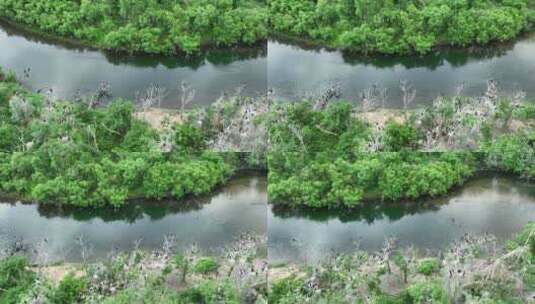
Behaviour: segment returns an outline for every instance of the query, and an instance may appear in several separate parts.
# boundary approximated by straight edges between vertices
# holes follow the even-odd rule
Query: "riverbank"
[[[535,226],[529,223],[520,233],[505,244],[498,243],[492,235],[466,235],[454,243],[446,250],[434,255],[410,248],[400,248],[393,239],[386,239],[383,249],[374,253],[358,252],[351,254],[334,254],[318,264],[308,265],[280,265],[271,269],[269,273],[270,288],[269,303],[287,303],[287,301],[353,303],[366,300],[376,303],[420,303],[424,302],[441,303],[480,301],[504,301],[514,303],[527,303],[533,300],[535,293],[535,285],[532,274],[535,236]]]
[[[355,56],[342,51],[332,51],[324,49],[309,49],[275,40],[269,40],[268,86],[273,89],[274,98],[285,101],[294,101],[313,94],[318,94],[333,84],[341,87],[341,100],[351,101],[355,104],[361,103],[361,96],[373,86],[386,91],[382,103],[385,108],[403,109],[402,92],[400,88],[400,80],[404,81],[412,86],[416,92],[414,100],[410,107],[415,108],[429,106],[433,100],[439,96],[450,96],[456,94],[459,87],[463,88],[463,96],[479,96],[486,92],[487,80],[494,79],[499,85],[501,93],[514,94],[520,89],[525,92],[528,100],[533,100],[535,96],[531,84],[534,80],[532,71],[535,64],[532,57],[528,55],[534,52],[534,35],[530,35],[522,36],[513,42],[466,50],[455,50],[435,52],[420,56]]]
[[[267,229],[266,217],[267,203],[267,181],[265,173],[254,171],[245,173],[236,175],[222,186],[207,194],[185,197],[180,200],[171,199],[126,201],[123,206],[80,207],[67,205],[47,204],[27,204],[10,200],[0,202],[0,248],[5,243],[4,238],[21,240],[20,245],[25,251],[31,253],[36,244],[40,244],[39,250],[49,256],[49,262],[79,263],[83,261],[81,239],[87,246],[85,256],[88,262],[104,260],[111,250],[127,252],[137,249],[149,252],[160,247],[164,237],[168,236],[176,239],[177,250],[187,249],[191,244],[196,244],[200,251],[210,255],[217,254],[244,232],[255,234],[265,234]]]
[[[174,6],[167,4],[158,4],[122,3],[115,5],[99,3],[79,4],[64,0],[63,5],[52,7],[46,2],[21,4],[6,0],[0,3],[3,18],[12,22],[23,23],[34,31],[52,33],[72,39],[84,45],[90,45],[96,48],[131,53],[172,54],[186,54],[197,53],[203,48],[210,46],[254,45],[265,38],[267,30],[263,22],[266,16],[264,6],[256,1],[244,2],[238,7],[211,1],[204,4],[210,6],[203,16],[206,22],[214,26],[209,28],[194,21],[204,10],[195,4],[178,4]],[[47,8],[48,15],[37,14],[43,7]],[[245,30],[236,32],[239,27]]]
[[[166,303],[212,302],[217,299],[229,303],[273,303],[333,301],[340,303],[353,303],[367,299],[379,303],[429,302],[446,304],[455,301],[499,301],[526,303],[533,299],[535,288],[532,275],[535,234],[535,228],[531,222],[506,243],[499,242],[491,235],[465,235],[439,254],[433,254],[398,246],[394,240],[386,239],[383,249],[374,253],[356,251],[351,254],[336,254],[314,265],[292,264],[269,265],[256,249],[258,238],[245,236],[227,248],[224,255],[217,257],[204,256],[193,250],[177,253],[168,246],[148,254],[138,250],[128,254],[114,254],[105,262],[75,265],[71,264],[31,267],[23,257],[16,255],[0,260],[0,272],[10,272],[16,275],[9,280],[3,281],[1,286],[6,292],[0,298],[8,303],[39,298],[53,300],[57,303],[127,303],[150,300]]]
[[[220,256],[205,256],[194,248],[182,251],[176,251],[175,245],[171,239],[166,239],[161,248],[150,252],[137,250],[127,253],[113,253],[104,261],[93,263],[30,266],[28,260],[20,255],[11,255],[0,260],[0,273],[5,279],[0,282],[3,293],[0,293],[0,302],[5,303],[18,303],[26,301],[45,300],[60,304],[83,303],[129,303],[136,302],[187,303],[210,303],[214,301],[222,301],[226,303],[254,303],[266,298],[267,263],[264,256],[257,250],[263,241],[262,237],[244,234],[233,243],[228,245]]]
[[[37,28],[21,23],[18,23],[6,17],[0,17],[0,26],[10,35],[16,35],[25,37],[29,39],[50,44],[59,45],[70,50],[75,50],[80,52],[95,51],[105,51],[106,55],[119,61],[134,57],[147,56],[152,56],[157,59],[160,56],[166,56],[166,54],[138,53],[130,53],[124,50],[110,50],[97,47],[90,41],[80,40],[63,36],[54,35],[47,31],[42,31]],[[229,50],[236,52],[238,57],[242,54],[246,59],[253,50],[258,50],[258,53],[265,52],[266,44],[262,39],[252,44],[246,45],[237,44],[231,47],[219,47],[216,45],[203,45],[198,52],[189,54],[184,53],[180,54],[179,58],[191,59],[193,63],[195,58],[204,58],[215,52]],[[168,54],[166,58],[171,58]]]
[[[197,195],[209,192],[226,180],[235,169],[235,156],[230,153],[216,153],[207,148],[211,129],[203,129],[195,118],[186,122],[172,124],[168,120],[162,129],[154,129],[147,123],[134,117],[135,110],[132,103],[118,100],[104,106],[100,104],[107,95],[105,90],[100,90],[93,95],[83,97],[77,102],[67,102],[55,100],[46,95],[30,92],[18,84],[13,77],[0,76],[2,81],[0,91],[0,115],[2,119],[0,144],[1,158],[0,190],[6,193],[16,193],[18,197],[42,203],[63,204],[89,207],[106,205],[121,206],[128,198],[137,197],[161,199],[171,194],[177,199],[192,194]],[[154,101],[152,95],[145,99],[144,106],[150,107]],[[16,138],[23,138],[23,142],[17,142]]]
[[[352,208],[335,207],[319,208],[271,203],[268,209],[270,262],[277,264],[281,263],[308,264],[314,265],[330,257],[334,251],[339,254],[350,254],[358,250],[372,253],[382,249],[386,237],[396,239],[400,247],[410,247],[433,254],[447,249],[450,244],[468,233],[479,235],[489,233],[495,236],[500,242],[505,241],[533,219],[535,211],[535,184],[507,175],[493,175],[488,177],[469,179],[460,187],[456,187],[443,196],[402,201],[381,201],[363,202]]]
[[[330,88],[316,98],[290,103],[276,103],[267,121],[271,146],[269,161],[269,193],[271,203],[320,208],[356,207],[363,199],[370,197],[378,198],[382,201],[394,201],[444,195],[454,187],[462,184],[476,172],[488,170],[514,174],[529,179],[534,177],[533,159],[535,151],[532,144],[535,121],[535,106],[518,93],[512,96],[500,94],[495,81],[489,81],[486,93],[480,97],[468,97],[461,94],[437,97],[431,105],[422,109],[406,110],[381,110],[381,90],[374,86],[364,94],[362,104],[358,106],[348,102],[335,100],[340,93],[337,87]],[[414,88],[408,85],[403,87],[404,95],[402,99],[407,106],[415,96]]]
[[[488,0],[483,3],[468,3],[457,5],[434,2],[425,3],[410,1],[400,4],[383,3],[375,5],[367,3],[348,3],[326,4],[309,1],[277,0],[270,3],[270,19],[273,32],[295,37],[303,37],[330,47],[370,54],[379,53],[392,55],[415,54],[424,54],[433,51],[437,46],[446,45],[468,46],[477,44],[485,45],[495,41],[508,41],[533,28],[532,19],[533,11],[526,0],[513,3],[494,3]]]

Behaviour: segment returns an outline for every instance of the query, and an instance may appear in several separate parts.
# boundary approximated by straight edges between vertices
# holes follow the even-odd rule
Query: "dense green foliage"
[[[424,153],[416,152],[420,135],[412,125],[391,122],[387,123],[385,146],[377,153],[368,153],[366,150],[372,131],[368,123],[354,117],[352,105],[343,102],[329,104],[327,108],[321,111],[314,110],[312,104],[308,102],[282,105],[285,118],[281,121],[278,115],[273,117],[269,130],[269,138],[273,148],[268,158],[269,176],[268,190],[271,202],[318,207],[354,206],[366,198],[395,200],[425,196],[435,196],[444,194],[454,186],[461,183],[475,171],[475,159],[468,153]]]
[[[0,0],[0,17],[35,28],[41,31],[79,40],[103,49],[136,53],[169,54],[180,52],[190,53],[199,51],[202,46],[212,45],[224,47],[240,44],[250,45],[267,38],[267,14],[264,1],[250,0],[203,0],[199,1],[169,0],[162,1],[152,0],[98,0],[94,1],[86,0],[79,1],[69,0],[52,1],[44,0]]]
[[[210,257],[203,257],[205,258],[200,258],[195,265],[193,269],[196,273],[208,274],[211,273],[216,272],[219,266],[216,260]]]
[[[522,176],[531,179],[535,178],[535,131],[517,134],[513,136],[509,135],[502,136],[489,143],[485,150],[487,156],[486,159],[490,168]]]
[[[442,45],[467,46],[473,44],[486,44],[490,42],[510,40],[533,25],[534,15],[530,0],[479,0],[469,1],[431,0],[427,1],[411,0],[397,1],[387,0],[273,0],[269,2],[270,27],[277,34],[301,38],[306,37],[327,46],[365,53],[401,54],[430,52],[435,46]]]
[[[204,280],[199,285],[191,287],[179,292],[160,286],[151,286],[145,287],[140,290],[130,289],[123,290],[116,295],[108,298],[102,303],[106,304],[119,304],[142,303],[177,304],[189,304],[193,303],[212,304],[224,303],[235,304],[240,303],[238,291],[228,283],[222,283],[211,280]]]
[[[27,259],[21,256],[13,256],[8,258],[0,260],[0,303],[7,304],[18,304],[24,295],[31,287],[35,279],[35,274],[29,269],[29,265]]]
[[[479,170],[489,170],[513,173],[519,176],[530,178],[535,176],[535,139],[529,115],[514,115],[529,112],[530,104],[514,103],[509,99],[478,99],[457,96],[452,98],[442,97],[428,107],[417,111],[401,112],[393,119],[382,122],[374,122],[348,102],[331,102],[321,109],[316,108],[317,104],[310,101],[276,104],[267,119],[269,140],[271,147],[268,159],[269,176],[268,191],[271,202],[276,204],[301,205],[309,207],[352,207],[364,200],[386,200],[415,199],[425,196],[437,196],[446,194],[453,187],[461,184]],[[513,120],[519,127],[515,130],[509,128]]]
[[[208,192],[227,178],[234,169],[234,156],[207,152],[203,143],[206,139],[201,130],[187,122],[175,126],[171,131],[171,151],[161,150],[160,145],[162,131],[153,129],[146,123],[133,117],[134,108],[130,102],[117,100],[104,107],[92,108],[83,102],[50,102],[41,95],[30,93],[14,82],[1,82],[0,87],[0,164],[0,191],[14,194],[25,199],[46,203],[65,204],[80,206],[122,205],[128,198],[139,197],[160,199],[171,195],[178,199],[190,194],[196,195]]]
[[[430,258],[422,260],[418,266],[418,272],[423,274],[426,275],[430,275],[434,273],[438,272],[439,268],[440,268],[440,264],[438,260],[433,258]]]
[[[71,274],[67,274],[60,282],[56,288],[54,289],[49,297],[50,303],[55,304],[77,303],[81,303],[84,295],[87,291],[87,282],[85,278],[78,278]]]
[[[345,206],[350,207],[358,204],[364,199],[379,199],[383,198],[388,200],[413,199],[423,196],[436,196],[445,194],[454,186],[460,184],[475,171],[474,161],[469,153],[448,153],[440,154],[418,153],[395,153],[362,154],[356,157],[348,158],[318,154],[303,160],[303,156],[295,153],[271,154],[269,160],[270,169],[268,189],[271,202],[314,207],[330,207]]]

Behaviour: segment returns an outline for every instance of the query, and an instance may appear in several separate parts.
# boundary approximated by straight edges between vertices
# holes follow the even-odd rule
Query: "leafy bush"
[[[220,303],[237,304],[241,302],[237,290],[232,287],[228,282],[220,282],[210,281],[204,281],[197,286],[188,289],[180,293],[178,303],[192,303],[215,304]]]
[[[196,263],[193,268],[194,272],[198,273],[205,274],[216,272],[219,267],[219,266],[216,260],[210,257],[204,257],[199,259]]]
[[[385,151],[399,151],[404,149],[408,149],[412,150],[418,148],[419,144],[418,142],[421,136],[416,128],[410,124],[406,123],[398,123],[394,121],[390,121],[386,124],[385,131]]]
[[[527,177],[535,177],[535,162],[533,161],[535,158],[535,132],[530,132],[511,135],[505,135],[498,138],[489,143],[483,148],[486,156],[486,161],[488,166],[493,169],[513,173]]]
[[[437,259],[429,258],[421,261],[420,262],[418,266],[418,272],[427,276],[428,276],[439,271],[440,267],[440,263]]]
[[[49,299],[51,303],[56,304],[60,304],[81,303],[84,295],[87,291],[87,281],[83,278],[76,278],[73,274],[69,274],[63,278],[55,290],[54,289],[51,296]]]
[[[185,304],[188,302],[184,302],[180,299],[178,294],[171,290],[164,288],[152,286],[147,287],[127,289],[119,292],[115,295],[106,299],[101,303],[106,304],[120,304],[143,303],[175,304]]]
[[[533,103],[524,103],[526,104],[522,104],[519,108],[514,109],[512,114],[514,118],[521,119],[535,119],[535,104]]]
[[[427,282],[420,282],[412,285],[408,287],[406,291],[412,303],[417,303],[421,304],[428,303],[434,303],[438,304],[441,303],[445,304],[449,303],[446,292],[438,282],[429,283]]]
[[[414,199],[423,196],[437,196],[446,194],[451,188],[462,183],[474,173],[475,161],[469,153],[422,153],[418,152],[398,153],[380,153],[364,154],[352,157],[346,160],[344,156],[314,153],[303,162],[301,154],[293,153],[273,153],[269,156],[268,191],[271,201],[277,204],[304,205],[311,207],[334,207],[341,206],[352,207],[359,204],[364,198],[397,200],[407,198]]]
[[[28,260],[24,257],[16,255],[0,260],[0,303],[7,304],[18,304],[22,298],[31,287],[35,279],[35,274],[29,269]]]
[[[526,244],[529,246],[531,255],[535,258],[535,222],[531,222],[524,227],[512,240],[509,240],[507,246],[509,250],[513,250],[517,248]]]
[[[284,299],[291,299],[292,297],[296,298],[300,292],[301,286],[303,285],[303,281],[297,278],[292,276],[292,277],[285,278],[274,283],[270,290],[268,302],[271,303],[284,303]]]

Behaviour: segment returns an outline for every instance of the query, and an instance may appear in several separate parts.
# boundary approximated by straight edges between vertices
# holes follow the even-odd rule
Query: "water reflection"
[[[474,179],[457,192],[445,198],[423,200],[415,203],[379,204],[367,204],[358,209],[349,211],[323,210],[325,211],[270,209],[268,217],[268,241],[270,260],[274,262],[287,261],[314,261],[322,258],[331,252],[351,252],[358,248],[374,251],[380,248],[386,237],[392,236],[397,238],[402,246],[414,245],[420,248],[437,249],[443,248],[466,233],[492,233],[502,240],[510,237],[530,221],[535,220],[535,185],[504,177]]]
[[[163,106],[169,108],[178,108],[178,82],[183,81],[190,82],[197,92],[195,100],[196,105],[205,106],[215,101],[223,92],[232,90],[239,86],[245,85],[244,95],[254,96],[266,90],[267,47],[265,43],[252,48],[237,48],[230,50],[208,50],[200,55],[187,57],[181,56],[128,56],[92,50],[75,43],[59,39],[42,37],[0,21],[0,67],[12,70],[21,76],[24,69],[31,68],[30,77],[21,79],[23,83],[33,89],[53,88],[59,98],[72,98],[79,90],[83,94],[95,90],[101,81],[108,81],[112,87],[112,92],[115,97],[134,98],[136,93],[145,89],[153,83],[167,88],[169,92]]]
[[[526,90],[528,97],[535,97],[535,88],[532,84],[535,80],[535,40],[535,36],[531,35],[522,38],[516,42],[479,47],[462,50],[456,49],[448,49],[424,56],[365,56],[352,54],[277,40],[270,40],[268,46],[268,86],[273,88],[276,97],[285,100],[293,100],[312,94],[316,94],[333,83],[340,83],[344,99],[357,102],[361,93],[375,83],[388,90],[387,106],[393,108],[402,107],[399,80],[407,80],[418,90],[414,106],[428,104],[439,95],[452,95],[455,91],[455,87],[461,83],[465,84],[465,95],[480,95],[485,91],[487,79],[496,79],[505,94],[519,89]]]
[[[0,231],[13,231],[13,234],[29,243],[33,243],[46,236],[49,240],[45,248],[56,258],[60,258],[64,255],[67,260],[76,261],[79,257],[75,242],[76,236],[83,235],[93,247],[93,258],[103,257],[111,250],[129,250],[136,240],[141,240],[142,249],[150,249],[159,246],[164,235],[171,234],[176,236],[181,247],[197,243],[201,249],[208,250],[223,247],[237,238],[241,233],[248,232],[265,235],[266,229],[267,186],[265,174],[257,172],[245,172],[231,180],[229,184],[213,195],[184,201],[136,202],[119,209],[94,209],[54,208],[43,205],[39,206],[19,203],[7,204],[0,204]]]

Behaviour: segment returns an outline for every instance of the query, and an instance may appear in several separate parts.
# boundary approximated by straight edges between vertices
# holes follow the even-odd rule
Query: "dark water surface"
[[[94,91],[102,80],[110,82],[114,97],[132,98],[154,83],[169,89],[162,107],[177,109],[179,96],[178,83],[187,80],[196,90],[195,105],[205,106],[213,102],[224,92],[231,92],[245,84],[244,95],[255,96],[266,91],[267,87],[273,88],[276,97],[285,100],[293,100],[312,94],[317,94],[333,83],[338,83],[342,86],[343,98],[357,102],[361,93],[374,84],[387,89],[386,107],[395,108],[401,107],[399,80],[406,80],[416,88],[416,99],[413,106],[429,104],[439,94],[452,95],[459,83],[464,83],[465,95],[476,96],[485,92],[487,79],[497,80],[503,93],[508,94],[519,89],[526,91],[528,98],[535,100],[535,35],[524,37],[515,42],[490,46],[482,48],[447,50],[424,56],[391,57],[377,56],[370,57],[346,54],[342,52],[308,47],[272,40],[257,48],[226,51],[214,50],[195,58],[185,58],[157,56],[120,56],[92,50],[61,41],[46,38],[0,22],[0,66],[23,75],[25,69],[30,68],[29,77],[21,77],[22,82],[33,89],[53,88],[58,97],[67,98]]]
[[[133,99],[138,91],[142,91],[154,83],[167,89],[168,93],[162,107],[171,108],[178,108],[179,91],[178,86],[179,82],[186,81],[196,89],[194,105],[203,106],[211,104],[224,92],[232,92],[238,87],[245,85],[244,95],[254,96],[266,91],[267,75],[266,45],[255,48],[228,51],[218,50],[209,51],[199,57],[186,59],[160,56],[141,56],[129,57],[113,55],[85,48],[61,41],[44,38],[0,21],[0,67],[16,72],[18,76],[23,76],[26,69],[30,69],[29,77],[19,77],[24,84],[35,90],[46,88],[52,88],[58,98],[71,98],[79,92],[84,95],[95,90],[103,80],[110,83],[113,96]]]
[[[312,94],[316,94],[333,83],[338,83],[341,87],[344,99],[357,102],[361,93],[374,84],[387,89],[387,98],[385,107],[398,108],[402,106],[399,80],[405,80],[412,84],[416,91],[416,98],[413,106],[428,104],[440,94],[451,95],[459,84],[464,83],[464,95],[476,96],[485,92],[487,80],[492,79],[497,80],[503,93],[507,94],[520,89],[526,91],[528,98],[535,99],[535,34],[507,44],[493,45],[480,49],[473,48],[469,50],[447,50],[426,56],[390,57],[378,56],[370,57],[349,55],[341,52],[307,47],[271,40],[268,44],[268,87],[273,88],[275,97],[285,100],[291,100]]]
[[[160,246],[166,233],[176,236],[180,248],[196,244],[205,251],[216,250],[230,244],[244,232],[266,235],[267,187],[265,174],[256,172],[247,172],[235,177],[219,191],[210,196],[183,201],[141,202],[129,205],[119,210],[58,209],[18,203],[0,203],[0,232],[21,238],[28,244],[34,244],[43,238],[47,238],[45,249],[56,259],[65,258],[69,261],[76,261],[80,258],[79,247],[74,240],[81,235],[93,248],[91,257],[97,259],[103,257],[112,250],[130,250],[137,240],[141,240],[141,248],[152,249]]]
[[[369,251],[380,249],[387,237],[396,237],[401,245],[414,244],[417,248],[440,250],[466,233],[484,234],[489,232],[502,240],[509,238],[530,221],[535,221],[535,184],[529,184],[509,178],[493,177],[474,180],[466,184],[462,189],[446,198],[424,200],[415,204],[402,203],[381,205],[371,204],[358,210],[345,212],[337,211],[314,211],[306,210],[298,211],[278,210],[271,205],[268,212],[268,244],[270,261],[274,263],[290,261],[315,261],[334,252],[351,252],[358,248]]]

